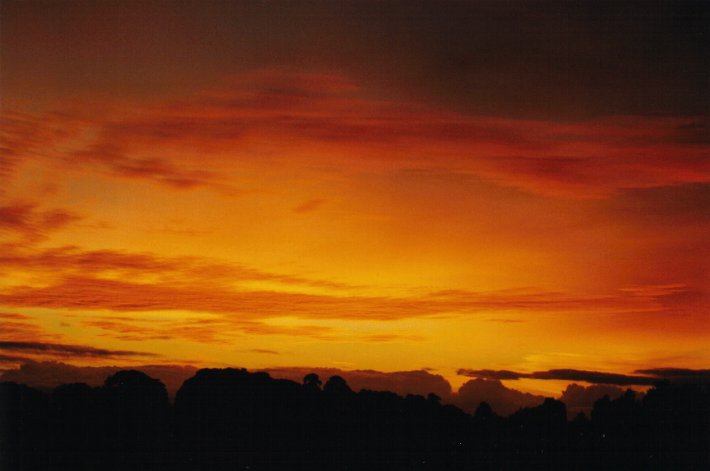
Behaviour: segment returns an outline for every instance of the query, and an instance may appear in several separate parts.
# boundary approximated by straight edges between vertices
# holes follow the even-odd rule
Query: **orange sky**
[[[367,23],[393,62],[351,20],[350,12],[308,4],[290,27],[277,9],[253,5],[251,13],[229,11],[233,23],[227,25],[223,3],[130,2],[98,4],[75,2],[15,2],[2,2],[2,155],[0,162],[0,317],[3,327],[0,359],[11,365],[26,359],[52,359],[80,365],[167,363],[244,367],[313,366],[390,371],[430,368],[457,386],[468,378],[456,374],[460,368],[530,372],[563,368],[629,374],[643,368],[706,368],[710,362],[707,278],[710,178],[707,118],[690,99],[704,60],[661,49],[658,55],[686,65],[686,82],[660,68],[639,87],[611,74],[594,77],[597,86],[578,84],[586,69],[572,57],[574,51],[597,58],[592,39],[578,38],[562,66],[547,62],[561,51],[543,49],[537,63],[508,44],[526,38],[499,36],[482,26],[491,6],[477,12],[480,43],[499,47],[507,61],[490,64],[461,45],[474,39],[436,36],[436,26],[454,23],[456,15],[426,21],[393,1],[390,21]],[[465,71],[447,70],[435,53],[443,40],[457,41]],[[530,11],[513,2],[514,21],[526,25],[538,16],[559,26],[560,15]],[[560,390],[564,383],[526,378],[512,384],[531,391]],[[632,77],[654,66],[652,57],[625,65]],[[553,41],[541,27],[534,38],[549,49]],[[633,43],[624,42],[617,61],[634,52]],[[407,54],[409,42],[435,45]],[[568,21],[586,22],[588,17],[576,11]],[[520,75],[530,86],[516,88]],[[487,88],[476,82],[488,74]]]

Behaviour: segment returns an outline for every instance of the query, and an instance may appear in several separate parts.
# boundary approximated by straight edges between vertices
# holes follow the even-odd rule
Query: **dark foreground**
[[[270,378],[267,374],[228,369],[202,370],[184,383],[171,406],[163,383],[136,371],[123,371],[108,378],[104,386],[95,389],[83,384],[62,385],[49,394],[14,383],[0,383],[0,470],[374,470],[539,470],[710,470],[710,392],[707,386],[659,384],[639,401],[631,392],[615,400],[598,400],[589,419],[581,415],[567,422],[565,404],[550,398],[538,407],[522,410],[508,418],[497,417],[484,402],[472,416],[452,406],[442,405],[436,396],[399,396],[389,392],[351,391],[341,377],[333,377],[322,387],[316,375],[307,375],[303,384]]]

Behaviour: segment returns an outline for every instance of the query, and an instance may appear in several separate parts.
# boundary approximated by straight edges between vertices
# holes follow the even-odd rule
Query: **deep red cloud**
[[[311,163],[319,159],[349,171],[363,167],[383,171],[405,168],[474,175],[539,194],[584,197],[603,197],[625,188],[642,188],[708,181],[710,149],[692,130],[697,118],[612,117],[574,123],[506,119],[465,115],[427,107],[373,99],[345,77],[332,74],[309,74],[270,69],[237,76],[218,89],[202,92],[183,100],[129,110],[116,106],[99,115],[76,107],[35,117],[8,111],[11,122],[21,122],[9,128],[4,146],[18,158],[48,158],[67,166],[86,166],[121,177],[146,179],[177,188],[209,186],[222,191],[240,192],[220,175],[233,165],[234,158],[297,164],[298,156],[308,152]],[[27,126],[35,126],[39,131],[27,137]],[[209,155],[209,171],[201,162]]]

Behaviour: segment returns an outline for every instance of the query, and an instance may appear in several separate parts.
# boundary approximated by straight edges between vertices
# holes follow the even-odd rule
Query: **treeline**
[[[302,384],[236,369],[204,369],[184,383],[171,406],[164,384],[138,371],[123,371],[110,376],[100,388],[77,383],[59,386],[49,394],[16,383],[0,383],[0,470],[285,470],[531,470],[538,469],[593,470],[710,470],[710,392],[706,385],[678,385],[660,383],[639,400],[631,390],[618,399],[603,398],[596,403],[589,419],[581,414],[568,422],[564,403],[549,398],[540,406],[521,410],[507,418],[497,416],[485,402],[471,415],[451,405],[442,405],[437,395],[402,397],[390,392],[352,391],[341,377],[333,376],[324,385],[315,374],[307,375]]]

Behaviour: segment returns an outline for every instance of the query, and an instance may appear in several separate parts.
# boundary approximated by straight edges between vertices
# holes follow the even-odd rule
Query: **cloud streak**
[[[75,276],[67,276],[55,284],[41,287],[18,286],[7,289],[0,295],[0,305],[20,307],[38,307],[58,309],[105,309],[114,311],[133,312],[157,310],[185,310],[234,316],[242,320],[289,316],[317,319],[389,320],[449,314],[470,314],[495,310],[577,312],[603,309],[609,312],[661,312],[665,309],[661,301],[684,287],[670,287],[650,292],[622,292],[601,296],[574,295],[552,292],[508,291],[483,293],[456,291],[436,292],[425,295],[405,297],[334,295],[321,295],[280,291],[243,291],[205,284],[161,283],[138,283],[120,280]]]
[[[81,219],[77,213],[66,209],[40,209],[38,204],[31,202],[14,202],[0,207],[0,231],[14,235],[18,235],[23,242],[36,242],[46,238],[52,232]]]
[[[35,342],[5,341],[0,341],[0,350],[4,351],[25,353],[32,354],[43,354],[55,356],[81,357],[98,358],[107,358],[130,357],[147,357],[160,356],[153,353],[132,351],[116,350],[112,350],[80,345],[62,344]]]
[[[264,271],[237,264],[199,257],[166,257],[144,252],[139,253],[116,250],[82,250],[77,247],[61,247],[39,250],[29,247],[27,251],[16,246],[8,247],[0,256],[0,264],[6,267],[37,273],[61,274],[68,276],[73,274],[92,275],[102,275],[108,273],[120,273],[133,279],[143,277],[157,278],[164,281],[197,283],[209,279],[211,284],[218,283],[232,283],[248,281],[267,281],[291,285],[301,285],[313,287],[335,289],[349,288],[350,286],[332,281],[320,280]]]
[[[321,199],[312,199],[307,201],[306,201],[293,208],[294,213],[305,213],[317,210],[325,201]]]
[[[572,369],[555,369],[525,373],[506,370],[494,370],[484,369],[480,370],[470,369],[459,369],[457,374],[465,376],[495,380],[516,380],[524,378],[542,380],[560,380],[576,382],[580,381],[593,384],[628,386],[632,385],[647,386],[653,385],[663,380],[693,382],[703,382],[710,381],[710,370],[697,370],[674,368],[657,368],[637,370],[640,375],[634,375]]]

